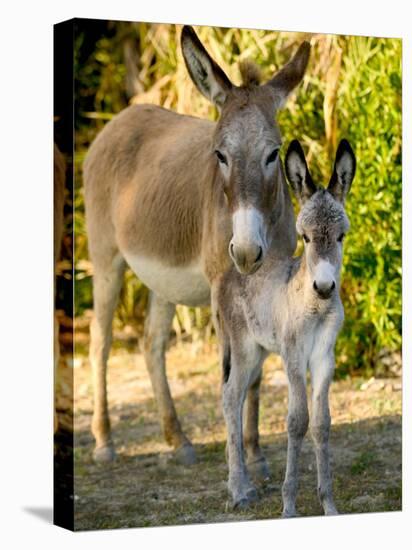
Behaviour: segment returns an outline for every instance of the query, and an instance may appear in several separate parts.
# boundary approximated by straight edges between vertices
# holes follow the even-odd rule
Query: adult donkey
[[[267,84],[259,85],[258,70],[250,64],[243,67],[243,84],[236,87],[209,55],[190,26],[182,29],[181,46],[188,71],[198,90],[219,108],[220,118],[217,123],[175,113],[157,106],[145,105],[128,107],[107,124],[91,146],[84,165],[85,198],[90,255],[94,266],[94,316],[91,326],[90,358],[93,372],[94,408],[92,431],[96,440],[95,461],[111,461],[115,455],[111,437],[107,400],[106,379],[107,360],[111,344],[111,324],[127,264],[151,291],[145,330],[144,352],[167,443],[173,446],[180,461],[188,465],[195,460],[194,448],[180,427],[165,371],[165,353],[176,303],[197,306],[209,304],[217,281],[233,262],[241,273],[251,273],[259,268],[270,246],[290,255],[295,250],[296,236],[292,206],[278,153],[282,137],[273,117],[303,76],[309,59],[310,45],[304,41],[293,58]],[[259,379],[248,394],[248,411],[245,432],[245,445],[251,461],[261,461],[257,428]],[[275,242],[270,235],[280,236]]]

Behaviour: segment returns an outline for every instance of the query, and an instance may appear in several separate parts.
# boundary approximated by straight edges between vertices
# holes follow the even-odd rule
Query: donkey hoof
[[[263,457],[261,457],[256,460],[248,462],[247,466],[250,474],[257,480],[261,482],[266,482],[270,481],[270,473],[268,465],[266,459]]]
[[[105,446],[99,447],[94,450],[93,454],[93,458],[96,463],[109,463],[115,460],[116,458],[116,453],[113,446],[111,445],[107,445]]]
[[[251,502],[254,502],[258,500],[258,495],[257,491],[255,487],[251,486],[247,491],[246,495],[247,499]]]
[[[252,501],[248,498],[243,498],[238,501],[234,503],[233,504],[233,510],[244,510],[248,508],[251,504],[254,501]]]
[[[297,510],[291,510],[285,509],[287,510],[283,510],[282,514],[282,518],[290,518],[299,517],[299,514],[295,511]]]
[[[244,510],[254,503],[258,500],[258,496],[257,492],[255,488],[251,488],[247,491],[246,495],[232,501],[228,501],[226,505],[226,512],[240,510]]]
[[[189,466],[193,465],[197,462],[196,455],[194,448],[190,443],[186,443],[178,448],[175,452],[175,457],[178,463],[184,466]]]

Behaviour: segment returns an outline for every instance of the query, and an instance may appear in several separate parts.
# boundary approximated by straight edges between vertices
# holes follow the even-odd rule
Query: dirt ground
[[[168,351],[168,376],[180,419],[187,434],[194,444],[198,458],[196,466],[184,467],[176,463],[162,436],[149,379],[142,355],[122,349],[113,352],[109,364],[109,401],[113,435],[118,455],[117,459],[112,465],[97,465],[92,461],[93,440],[90,430],[92,410],[92,394],[90,365],[84,356],[62,362],[61,393],[64,401],[65,379],[74,373],[75,479],[75,530],[153,526],[279,518],[281,513],[281,484],[285,473],[286,447],[285,419],[287,410],[287,384],[280,362],[276,357],[269,358],[265,364],[261,395],[261,442],[271,470],[271,481],[258,486],[259,501],[245,511],[225,512],[228,497],[226,485],[227,469],[225,458],[225,429],[220,399],[221,376],[216,347],[195,349],[193,345],[179,344]],[[331,443],[335,501],[340,514],[400,510],[402,505],[401,422],[401,382],[399,378],[373,380],[356,379],[333,382],[330,393],[332,422]],[[316,493],[316,464],[309,434],[305,440],[301,460],[300,488],[297,505],[300,516],[321,515]],[[64,406],[60,404],[58,411],[64,426]]]

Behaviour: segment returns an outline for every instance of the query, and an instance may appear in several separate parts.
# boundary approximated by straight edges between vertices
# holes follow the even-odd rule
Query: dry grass
[[[141,354],[118,350],[112,354],[109,371],[109,400],[114,440],[118,453],[118,460],[111,466],[95,465],[92,460],[93,440],[89,430],[92,409],[90,371],[88,360],[79,355],[72,367],[64,366],[62,372],[69,376],[74,373],[75,391],[75,506],[76,528],[80,530],[276,518],[280,516],[281,506],[280,487],[284,473],[286,452],[285,418],[287,407],[287,389],[285,376],[276,358],[269,358],[265,366],[262,388],[261,421],[262,444],[271,468],[272,478],[268,484],[259,487],[260,501],[249,510],[233,513],[225,513],[227,471],[224,452],[225,430],[220,403],[220,375],[216,350],[213,345],[197,349],[182,343],[171,348],[168,354],[168,374],[173,395],[186,432],[195,445],[199,460],[195,466],[187,468],[177,465],[162,437],[149,380]],[[399,510],[401,506],[401,396],[399,379],[367,380],[336,381],[331,387],[331,404],[333,423],[331,439],[333,457],[335,497],[340,513]],[[320,515],[321,511],[316,495],[316,468],[311,443],[308,437],[303,448],[302,473],[298,506],[301,515]]]

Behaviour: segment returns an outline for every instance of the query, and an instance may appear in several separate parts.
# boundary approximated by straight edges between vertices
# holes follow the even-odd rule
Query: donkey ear
[[[221,108],[226,99],[228,93],[233,87],[229,79],[223,71],[209,55],[191,26],[184,26],[182,30],[181,39],[181,45],[185,63],[192,80],[200,92],[208,99]]]
[[[346,196],[350,189],[356,170],[356,157],[348,141],[344,139],[339,143],[336,156],[333,173],[327,190],[333,195],[335,199],[342,203],[344,203]]]
[[[290,144],[285,159],[285,164],[286,174],[293,191],[300,203],[303,204],[317,191],[317,189],[310,175],[306,162],[303,150],[298,140],[293,140]]]
[[[265,85],[272,87],[271,88],[275,91],[277,99],[277,108],[281,108],[285,103],[287,98],[294,88],[299,84],[303,77],[309,60],[311,45],[305,40],[300,46],[293,58]]]

